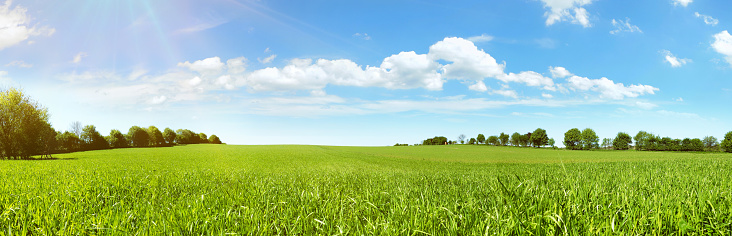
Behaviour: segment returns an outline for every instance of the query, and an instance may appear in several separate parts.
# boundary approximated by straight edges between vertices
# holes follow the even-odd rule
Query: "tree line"
[[[0,90],[0,159],[28,159],[36,155],[49,158],[51,154],[115,148],[138,147],[162,147],[180,144],[196,144],[203,143],[222,144],[221,140],[215,135],[208,136],[204,133],[196,133],[187,129],[179,129],[175,131],[166,127],[162,133],[155,125],[144,128],[137,126],[132,126],[126,134],[114,128],[107,137],[99,133],[94,125],[81,126],[79,122],[73,122],[69,131],[61,132],[54,129],[48,121],[49,116],[48,110],[17,89],[11,88],[6,90]]]
[[[573,128],[565,132],[563,143],[568,150],[588,150],[603,149],[624,150],[633,149],[641,151],[719,151],[732,152],[732,131],[726,133],[721,143],[714,136],[707,136],[702,139],[696,138],[673,139],[669,137],[661,137],[645,131],[639,131],[636,135],[632,137],[627,133],[623,132],[619,132],[615,138],[604,138],[601,144],[598,136],[594,130],[590,128],[586,128],[580,131],[578,128]],[[516,132],[511,135],[504,133],[487,137],[482,134],[478,134],[477,137],[468,139],[466,144],[484,144],[498,146],[542,147],[549,146],[554,147],[555,143],[554,139],[548,137],[544,129],[538,128],[533,132],[523,134]],[[451,141],[443,136],[439,136],[422,141],[422,145],[434,145],[465,144],[467,138],[463,133],[457,137],[457,141]],[[404,144],[398,144],[394,146],[404,146]]]

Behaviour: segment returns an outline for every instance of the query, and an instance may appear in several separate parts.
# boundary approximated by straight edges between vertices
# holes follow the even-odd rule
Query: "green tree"
[[[572,150],[578,150],[582,148],[582,134],[579,129],[575,128],[573,128],[564,133],[564,144],[567,149]]]
[[[509,141],[509,135],[506,134],[502,132],[498,137],[500,141],[500,145],[504,146],[508,145]]]
[[[551,147],[555,147],[555,140],[552,138],[550,138],[548,142],[548,143]]]
[[[519,141],[521,146],[524,147],[530,146],[531,143],[530,134],[523,134],[525,135],[520,135],[520,141]]]
[[[636,150],[649,150],[649,148],[653,148],[654,144],[650,141],[654,140],[655,136],[647,132],[643,131],[639,131],[634,138],[636,144],[635,146]]]
[[[616,137],[613,141],[612,143],[613,149],[618,150],[627,150],[629,149],[629,145],[632,143],[632,139],[629,134],[623,132],[619,132]]]
[[[217,136],[213,134],[210,136],[209,137],[209,143],[214,144],[222,144],[222,143],[218,136]]]
[[[165,128],[163,132],[163,136],[168,145],[173,145],[175,141],[176,137],[176,133],[171,129],[169,128]]]
[[[82,142],[82,146],[84,150],[99,150],[109,148],[109,144],[108,144],[106,139],[97,131],[95,125],[86,125],[82,130],[82,134],[80,138]]]
[[[112,129],[110,133],[108,140],[111,147],[114,148],[123,148],[128,147],[128,143],[124,135],[119,130],[115,129]]]
[[[732,131],[729,132],[724,135],[724,139],[721,143],[721,148],[724,149],[725,152],[732,153]]]
[[[719,144],[718,139],[712,136],[707,136],[702,140],[704,147],[704,149],[707,151],[718,151],[719,149]]]
[[[487,140],[487,144],[492,144],[490,145],[498,146],[499,144],[499,140],[498,136],[492,135],[493,136],[489,136]]]
[[[546,130],[539,128],[538,128],[532,133],[531,134],[530,139],[533,147],[540,147],[548,145],[549,138],[548,137],[546,133]]]
[[[458,139],[458,141],[462,144],[464,144],[466,136],[467,135],[461,134],[460,134],[457,139]]]
[[[138,126],[133,126],[128,130],[129,139],[133,147],[145,147],[149,146],[150,142],[150,138],[148,133],[147,130],[142,128]]]
[[[25,158],[29,158],[33,155],[44,152],[45,145],[42,141],[42,137],[48,132],[48,113],[46,109],[19,90],[12,88],[5,90],[0,90],[0,158],[9,158],[14,159]]]
[[[186,129],[180,129],[176,130],[176,143],[181,144],[194,144],[198,143],[199,135],[190,130]]]
[[[204,133],[200,133],[198,134],[200,142],[201,143],[208,143],[208,139],[206,134]]]
[[[519,146],[521,142],[521,134],[517,133],[519,132],[515,132],[511,135],[510,140],[511,144],[514,146]]]
[[[587,128],[582,131],[581,135],[582,139],[582,146],[584,150],[589,150],[598,148],[598,144],[599,138],[596,134],[595,131],[590,128]]]
[[[691,139],[690,146],[689,152],[690,151],[703,151],[704,149],[704,145],[702,140],[697,138],[693,138],[695,139]]]
[[[470,138],[470,141],[469,139],[468,144],[470,144],[471,145],[476,143],[478,141],[474,138]]]
[[[483,134],[479,134],[477,137],[477,139],[476,139],[479,144],[480,144],[484,143],[486,139],[484,135]]]
[[[81,150],[81,140],[75,134],[68,131],[63,132],[65,133],[58,133],[57,137],[57,141],[59,146],[59,150],[65,152],[73,152]]]
[[[149,126],[147,130],[149,138],[150,146],[152,146],[159,147],[164,145],[165,141],[162,133],[157,127],[153,126]]]

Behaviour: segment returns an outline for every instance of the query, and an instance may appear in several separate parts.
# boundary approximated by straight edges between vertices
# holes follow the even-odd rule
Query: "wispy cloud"
[[[5,65],[6,66],[11,66],[23,68],[30,68],[34,66],[31,64],[29,64],[21,60],[15,60],[17,61],[13,61]]]
[[[705,24],[710,25],[716,26],[719,22],[718,20],[710,16],[698,13],[699,12],[696,12],[694,13],[697,18],[701,18],[704,20]]]
[[[481,34],[483,35],[473,36],[466,39],[474,43],[485,42],[491,41],[495,38],[494,37],[486,34]]]
[[[12,1],[9,0],[0,5],[0,50],[17,44],[28,39],[32,36],[50,36],[55,33],[55,29],[47,26],[39,26],[36,24],[31,24],[32,17],[27,14],[27,9],[19,5],[12,7]]]
[[[84,57],[88,56],[87,53],[84,52],[80,52],[76,54],[73,58],[71,62],[77,64],[81,62]]]
[[[366,33],[356,33],[351,36],[365,40],[371,40],[371,36],[370,36]]]
[[[638,26],[630,24],[630,19],[626,17],[626,21],[613,19],[611,22],[613,26],[615,29],[611,31],[610,30],[610,34],[617,34],[621,32],[627,32],[631,33],[636,32],[643,33],[643,32]]]
[[[691,62],[693,61],[690,59],[683,58],[679,58],[673,55],[670,51],[666,50],[661,50],[662,55],[663,54],[666,61],[667,62],[673,67],[681,67],[681,66]]]

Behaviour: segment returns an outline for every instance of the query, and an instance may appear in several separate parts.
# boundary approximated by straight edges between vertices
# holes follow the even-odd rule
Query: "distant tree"
[[[178,129],[176,132],[176,143],[181,144],[195,144],[200,143],[199,139],[200,139],[199,135],[192,131],[187,129]]]
[[[0,90],[0,158],[9,158],[13,159],[28,158],[35,154],[42,153],[45,146],[41,139],[49,132],[48,115],[47,109],[42,106],[21,91],[13,88],[5,90]]]
[[[515,132],[511,135],[510,140],[511,144],[514,146],[519,146],[521,142],[521,134],[517,133],[519,132]]]
[[[57,142],[59,146],[59,150],[65,152],[73,152],[81,150],[81,140],[75,134],[68,131],[63,132],[65,133],[57,133]]]
[[[477,140],[479,144],[480,144],[484,143],[486,139],[484,135],[483,134],[479,134],[477,137]]]
[[[149,126],[146,130],[148,133],[149,138],[150,146],[159,147],[164,145],[165,141],[162,133],[157,127],[153,126]]]
[[[460,143],[463,144],[464,144],[464,139],[465,141],[466,135],[464,134],[460,134],[457,138]]]
[[[732,131],[729,132],[724,135],[724,139],[721,143],[721,148],[724,149],[725,152],[732,153]]]
[[[652,145],[651,141],[654,137],[654,135],[644,131],[639,131],[634,138],[636,144],[635,146],[636,150],[648,150]]]
[[[109,147],[109,145],[106,140],[96,129],[95,125],[86,125],[82,130],[82,134],[80,138],[82,142],[82,148],[85,150],[98,150],[105,149]]]
[[[632,143],[632,139],[629,134],[623,132],[619,132],[616,137],[613,141],[612,143],[613,149],[618,150],[625,150],[629,149],[629,145]]]
[[[573,128],[564,133],[564,144],[567,149],[572,150],[578,150],[582,148],[582,134],[579,129],[575,128]]]
[[[442,136],[436,136],[436,137],[424,140],[423,143],[423,145],[446,145],[448,142],[447,138]]]
[[[498,136],[492,135],[493,136],[489,136],[486,142],[491,145],[498,146],[499,144],[499,140]]]
[[[612,139],[608,138],[603,138],[602,145],[601,143],[601,148],[605,149],[609,149],[612,145]]]
[[[169,128],[165,128],[165,129],[163,132],[163,137],[167,144],[169,145],[173,145],[175,141],[176,137],[176,133],[171,129]]]
[[[582,145],[584,150],[589,150],[598,148],[598,144],[599,138],[596,134],[595,131],[590,128],[587,128],[582,131],[581,135],[582,139]]]
[[[540,147],[548,145],[548,143],[549,139],[546,133],[546,130],[539,128],[538,128],[530,135],[530,139],[533,147]]]
[[[115,129],[113,129],[108,137],[108,141],[111,147],[114,148],[123,148],[128,147],[128,143],[124,135],[119,130]]]
[[[718,139],[712,136],[707,136],[702,140],[705,150],[708,151],[718,151],[719,149],[719,144]]]
[[[198,143],[208,143],[208,139],[206,134],[204,133],[199,133],[198,136],[199,134],[199,138],[200,142]]]
[[[50,158],[52,154],[56,151],[58,147],[58,143],[56,137],[58,132],[48,123],[44,123],[41,130],[40,141],[42,149],[38,154],[42,155],[44,157]]]
[[[130,140],[133,147],[145,147],[149,146],[150,142],[150,138],[148,133],[147,130],[142,128],[138,126],[133,126],[128,130],[129,140]]]
[[[552,138],[550,138],[548,142],[548,143],[551,147],[555,147],[555,140]]]
[[[504,146],[508,145],[509,141],[509,135],[506,134],[502,132],[498,137],[500,142],[500,145]]]
[[[701,139],[695,138],[693,139],[691,139],[690,146],[690,150],[688,151],[703,151],[704,149],[704,145]]]
[[[222,144],[222,143],[218,136],[217,136],[213,134],[210,136],[209,137],[209,143],[214,144]],[[409,146],[405,144],[405,145],[402,146]]]
[[[526,133],[528,134],[520,135],[520,139],[519,142],[522,147],[526,147],[531,145],[531,141],[530,137],[531,135],[530,133]]]
[[[75,121],[70,124],[70,132],[71,132],[77,135],[77,137],[81,137],[83,132],[83,127],[80,121]]]
[[[472,145],[475,144],[476,144],[477,140],[474,138],[470,138],[470,141],[469,139],[468,144]]]

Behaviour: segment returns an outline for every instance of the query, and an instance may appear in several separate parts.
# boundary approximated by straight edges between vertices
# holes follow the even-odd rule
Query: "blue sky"
[[[105,135],[113,128],[126,132],[132,125],[183,128],[220,136],[225,143],[242,144],[391,145],[395,143],[419,143],[426,138],[442,135],[454,140],[460,133],[471,137],[515,132],[526,133],[540,127],[559,143],[569,128],[593,128],[601,138],[612,137],[620,131],[635,135],[640,129],[675,138],[714,136],[718,138],[731,129],[729,102],[732,98],[732,20],[728,13],[732,2],[695,0],[618,1],[598,0],[435,1],[251,1],[222,0],[202,1],[26,1],[0,2],[0,87],[19,87],[50,110],[52,126],[65,131],[73,121],[95,125]]]

